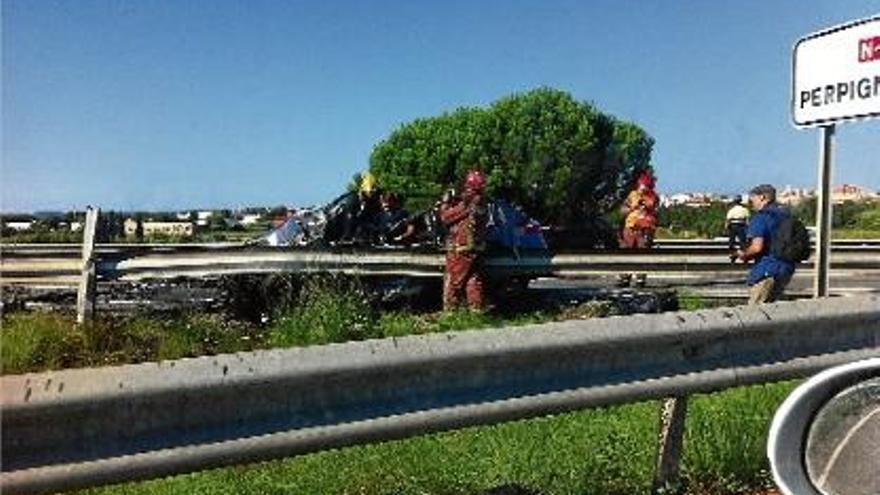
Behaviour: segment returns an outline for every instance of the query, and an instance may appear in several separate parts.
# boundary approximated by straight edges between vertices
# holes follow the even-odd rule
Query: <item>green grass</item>
[[[832,229],[832,239],[880,239],[880,230],[872,229],[874,230],[864,229]]]
[[[880,239],[880,230],[874,229],[835,228],[834,228],[832,228],[832,239]],[[654,235],[658,239],[698,239],[706,237],[695,231],[689,230],[674,230],[664,227],[659,227]]]
[[[2,243],[7,244],[20,244],[43,243],[57,244],[60,243],[66,244],[71,243],[77,243],[81,244],[83,241],[83,235],[82,231],[75,232],[61,230],[57,231],[45,231],[17,232],[11,235],[6,235],[2,236]]]
[[[337,277],[318,277],[306,281],[298,297],[276,315],[267,328],[216,314],[194,313],[167,319],[136,318],[132,319],[103,319],[89,325],[77,326],[71,316],[40,313],[14,313],[2,316],[0,359],[4,375],[67,368],[133,363],[270,348],[316,345],[366,339],[520,325],[581,316],[601,316],[587,305],[564,313],[534,312],[504,315],[464,310],[423,314],[404,312],[381,312],[375,309],[357,282]]]
[[[655,234],[655,239],[700,239],[706,237],[694,230],[683,230],[673,229],[666,227],[657,227]]]
[[[319,277],[306,280],[296,303],[282,313],[269,331],[268,346],[275,347],[306,346],[379,337],[381,333],[375,324],[376,316],[369,300],[355,281],[337,277]]]
[[[77,330],[70,319],[56,315],[38,314],[12,314],[3,316],[2,331],[2,345],[0,345],[0,361],[3,373],[21,373],[30,371],[81,366],[85,335],[81,330]]]
[[[766,441],[772,416],[781,403],[797,384],[795,381],[785,383],[734,389],[712,396],[700,396],[692,403],[687,424],[686,445],[684,459],[684,475],[693,489],[699,488],[706,493],[743,493],[753,489],[773,486],[765,451]]]
[[[125,320],[101,320],[89,325],[76,325],[72,317],[53,314],[35,313],[15,313],[3,316],[0,351],[3,374],[16,374],[54,369],[109,365],[182,358],[202,355],[252,350],[264,340],[259,328],[226,319],[218,315],[200,314],[185,315],[174,320],[159,320],[140,318]]]
[[[693,311],[710,308],[711,304],[705,298],[694,292],[684,290],[678,292],[678,301],[680,310],[685,311]]]
[[[399,494],[473,494],[504,485],[517,485],[543,494],[624,495],[649,493],[657,422],[657,403],[650,402],[593,410],[424,436],[406,440],[341,449],[265,463],[221,469],[88,491],[94,495],[148,494]],[[682,473],[686,493],[722,495],[753,492],[770,484],[764,452],[765,439],[772,413],[795,384],[787,383],[738,389],[693,398],[689,406]]]
[[[265,328],[217,315],[198,313],[167,320],[140,318],[121,320],[100,320],[91,325],[77,326],[71,316],[40,313],[16,313],[4,315],[0,335],[0,373],[17,374],[67,368],[124,364],[245,351],[266,348],[315,345],[356,340],[518,325],[548,321],[555,316],[539,312],[505,317],[465,311],[432,313],[419,315],[402,312],[377,313],[357,297],[331,297],[324,295],[311,295],[302,305],[284,312],[271,326]]]

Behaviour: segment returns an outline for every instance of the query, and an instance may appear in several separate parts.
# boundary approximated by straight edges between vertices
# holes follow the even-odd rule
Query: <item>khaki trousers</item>
[[[781,280],[777,280],[772,277],[768,277],[763,279],[749,288],[749,305],[774,302],[778,300],[781,296],[790,279]]]

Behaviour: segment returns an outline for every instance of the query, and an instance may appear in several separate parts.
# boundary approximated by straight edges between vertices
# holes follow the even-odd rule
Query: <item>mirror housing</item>
[[[770,428],[767,450],[775,482],[785,495],[859,495],[880,493],[880,392],[880,358],[873,358],[840,366],[821,372],[795,389],[777,410]]]

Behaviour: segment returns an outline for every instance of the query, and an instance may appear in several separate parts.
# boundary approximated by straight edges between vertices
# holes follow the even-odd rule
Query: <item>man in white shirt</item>
[[[728,246],[732,262],[735,261],[735,254],[737,249],[744,248],[746,244],[747,228],[750,215],[749,209],[744,206],[740,197],[736,197],[731,203],[726,215],[725,227],[728,237]]]

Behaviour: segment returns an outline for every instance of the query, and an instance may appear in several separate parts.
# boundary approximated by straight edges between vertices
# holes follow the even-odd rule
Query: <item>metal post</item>
[[[816,227],[816,246],[815,261],[816,273],[814,283],[814,298],[824,297],[828,296],[830,261],[831,215],[830,188],[835,125],[822,126],[820,142],[818,176]]]
[[[93,319],[94,315],[96,288],[96,267],[93,253],[97,223],[99,212],[98,208],[87,207],[83,234],[82,267],[81,276],[77,296],[77,323],[80,324]]]
[[[658,439],[658,452],[655,467],[655,473],[652,491],[653,494],[667,493],[671,490],[676,491],[678,481],[679,467],[683,444],[687,404],[687,396],[667,398],[661,403]]]

